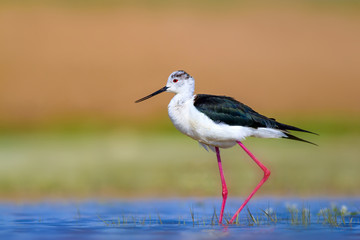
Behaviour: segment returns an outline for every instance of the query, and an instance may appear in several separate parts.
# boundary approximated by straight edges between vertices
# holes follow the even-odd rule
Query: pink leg
[[[264,176],[263,178],[244,202],[234,215],[230,221],[230,223],[233,223],[237,216],[245,206],[252,197],[256,192],[265,182],[269,177],[270,175],[270,171],[258,160],[256,158],[240,141],[237,141],[237,142],[243,149],[255,162],[264,172]]]
[[[222,185],[222,195],[223,199],[222,204],[219,221],[220,225],[222,222],[223,214],[225,206],[228,193],[227,187],[226,185],[225,178],[223,172],[221,161],[219,148],[217,147],[215,147],[218,163]]]

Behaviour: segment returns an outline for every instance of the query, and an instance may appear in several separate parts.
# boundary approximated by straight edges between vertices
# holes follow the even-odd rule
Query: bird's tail
[[[277,127],[282,130],[288,130],[297,131],[304,132],[317,135],[319,134],[309,131],[293,126],[277,122],[278,127],[277,125]]]
[[[290,134],[286,132],[283,133],[287,136],[283,138],[285,138],[289,139],[294,140],[305,142],[313,145],[318,146],[318,145],[314,143],[300,138]],[[306,132],[307,132],[309,131],[303,130]],[[316,135],[318,134],[314,133],[312,134],[316,134]],[[312,133],[312,132],[308,132],[310,133]]]

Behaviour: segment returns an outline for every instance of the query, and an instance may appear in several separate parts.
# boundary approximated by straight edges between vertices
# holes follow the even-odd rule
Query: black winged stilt
[[[230,220],[232,224],[237,216],[256,192],[265,182],[270,177],[270,171],[245,147],[241,141],[248,137],[271,138],[285,138],[315,144],[290,134],[289,130],[316,134],[293,126],[277,122],[274,118],[265,117],[246,105],[230,97],[201,94],[194,95],[195,83],[195,79],[184,71],[180,70],[172,73],[168,78],[166,86],[147,96],[136,101],[136,103],[143,101],[163,92],[171,92],[175,94],[168,106],[168,113],[171,120],[175,127],[181,132],[197,141],[206,149],[210,149],[216,152],[222,185],[222,195],[223,199],[221,209],[219,221],[221,223],[228,193],[221,161],[219,148],[228,148],[238,144],[255,162],[260,167],[264,173],[264,177],[247,198]]]

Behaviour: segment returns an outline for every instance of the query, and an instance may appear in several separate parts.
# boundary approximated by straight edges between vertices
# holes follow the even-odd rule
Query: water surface
[[[21,203],[1,202],[0,207],[0,239],[7,239],[124,239],[239,239],[284,239],[293,238],[304,239],[324,237],[328,239],[360,239],[360,198],[287,199],[273,198],[258,198],[248,204],[249,210],[244,209],[236,225],[227,225],[225,220],[223,225],[217,224],[217,217],[221,201],[219,198],[200,198],[198,199],[161,199],[127,200],[116,199],[103,201],[96,200],[76,201],[46,201],[31,203]],[[230,213],[234,213],[241,204],[242,199],[233,198],[228,200],[226,208],[226,218],[230,219]]]

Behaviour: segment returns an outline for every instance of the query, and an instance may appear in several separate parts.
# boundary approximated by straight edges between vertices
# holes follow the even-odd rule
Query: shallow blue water
[[[79,201],[49,201],[17,204],[9,202],[0,202],[0,239],[7,239],[146,239],[269,239],[318,239],[322,237],[329,239],[360,239],[360,198],[287,199],[269,198],[258,198],[250,202],[248,206],[253,218],[245,208],[241,214],[237,225],[217,225],[217,218],[221,202],[220,198],[199,199],[168,199],[124,200],[118,199],[102,201],[95,200]],[[233,199],[228,200],[225,212],[227,216],[236,211],[243,199]],[[342,216],[327,215],[342,210]],[[266,211],[269,215],[265,214],[262,210]],[[330,216],[333,221],[329,223]]]

